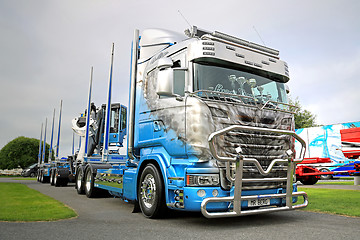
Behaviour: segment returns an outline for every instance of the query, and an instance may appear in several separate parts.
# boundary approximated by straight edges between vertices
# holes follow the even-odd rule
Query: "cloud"
[[[113,100],[128,106],[128,99],[130,56],[130,48],[134,29],[163,28],[180,32],[189,27],[178,12],[179,9],[190,23],[206,29],[224,32],[255,42],[262,43],[252,26],[255,26],[265,43],[269,46],[280,50],[281,57],[288,62],[292,79],[289,83],[293,96],[299,96],[301,103],[316,114],[319,122],[326,123],[355,121],[360,119],[356,106],[359,96],[355,93],[359,87],[359,45],[360,39],[358,10],[360,6],[360,1],[309,1],[254,1],[250,2],[228,1],[193,1],[185,0],[180,4],[173,4],[168,1],[119,1],[111,0],[47,1],[5,0],[0,2],[0,28],[2,35],[0,39],[0,108],[2,112],[0,143],[0,148],[15,137],[22,135],[39,138],[41,124],[46,118],[51,119],[53,108],[58,113],[60,99],[64,100],[61,136],[61,155],[65,156],[71,152],[72,135],[70,121],[85,109],[91,66],[94,66],[93,100],[98,105],[105,102],[107,82],[109,77],[110,49],[114,41],[115,45]]]

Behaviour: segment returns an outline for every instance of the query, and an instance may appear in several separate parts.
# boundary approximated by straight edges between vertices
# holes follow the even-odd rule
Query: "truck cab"
[[[304,143],[294,132],[294,123],[293,108],[288,103],[285,84],[289,81],[289,73],[287,64],[279,58],[279,51],[218,32],[210,32],[193,27],[186,36],[170,31],[155,29],[146,30],[142,33],[138,49],[135,81],[130,99],[130,119],[128,145],[129,155],[138,166],[137,177],[140,181],[132,192],[138,194],[127,197],[140,202],[141,211],[151,217],[155,211],[148,211],[158,203],[153,200],[156,196],[149,194],[160,187],[153,183],[159,174],[164,190],[164,201],[168,207],[180,210],[201,211],[207,217],[224,217],[258,213],[257,207],[277,206],[276,210],[286,210],[305,207],[308,201],[301,205],[292,205],[300,195],[306,197],[305,193],[296,193],[296,186],[293,180],[295,155],[294,144],[295,139]],[[141,173],[150,165],[153,173],[150,181]],[[305,152],[305,144],[300,154]]]

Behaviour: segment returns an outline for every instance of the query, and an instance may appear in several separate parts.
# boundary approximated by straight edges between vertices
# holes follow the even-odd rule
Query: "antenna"
[[[178,12],[187,23],[190,27],[191,30],[192,26],[189,22],[183,15],[179,9]]]
[[[253,28],[257,34],[264,46],[266,46],[265,42],[263,40],[255,27],[254,25]]]

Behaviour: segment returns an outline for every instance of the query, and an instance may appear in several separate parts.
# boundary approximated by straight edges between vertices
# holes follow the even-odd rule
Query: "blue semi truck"
[[[91,87],[90,83],[87,113],[73,120],[73,130],[82,137],[81,148],[74,161],[76,174],[75,179],[77,192],[92,197],[104,191],[130,202],[148,218],[158,218],[167,208],[184,211],[201,211],[204,216],[209,218],[237,216],[296,209],[306,207],[308,203],[306,192],[298,192],[294,177],[294,164],[302,161],[305,151],[305,142],[295,134],[293,108],[288,104],[286,84],[289,80],[288,65],[279,59],[279,51],[218,32],[212,32],[193,27],[183,34],[161,29],[145,29],[141,35],[135,29],[132,50],[129,109],[122,105],[111,103],[112,63],[110,70],[108,98],[107,104],[98,108],[91,106]],[[127,154],[120,154],[125,134],[127,138]],[[295,154],[295,139],[302,144],[302,149]],[[298,197],[304,198],[303,203],[296,204]]]

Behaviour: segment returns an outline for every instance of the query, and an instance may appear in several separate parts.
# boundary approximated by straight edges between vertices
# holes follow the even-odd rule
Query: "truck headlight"
[[[199,175],[197,174],[190,174],[192,175],[187,175],[186,181],[186,185],[189,186],[219,186],[219,175],[217,174]]]

